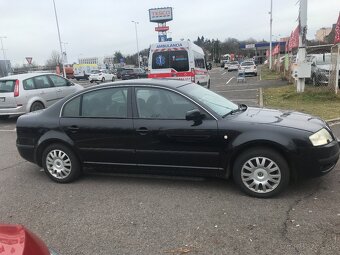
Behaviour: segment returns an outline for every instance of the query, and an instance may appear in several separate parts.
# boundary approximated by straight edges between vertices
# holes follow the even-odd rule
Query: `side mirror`
[[[186,120],[190,121],[194,121],[195,124],[201,124],[203,119],[204,119],[205,115],[200,113],[199,109],[192,109],[194,110],[187,111],[186,116]]]
[[[67,86],[74,86],[74,83],[68,80],[67,82]]]

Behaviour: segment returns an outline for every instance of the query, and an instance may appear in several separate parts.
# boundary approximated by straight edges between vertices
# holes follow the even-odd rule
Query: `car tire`
[[[44,109],[45,108],[43,104],[40,102],[35,102],[31,105],[30,109],[30,112],[32,112]]]
[[[115,80],[114,76],[113,78],[112,76],[112,82],[116,81]]]
[[[90,83],[93,83],[93,80],[90,80]]]
[[[103,77],[101,81],[103,84],[105,82],[105,78]]]
[[[285,159],[277,151],[264,147],[257,147],[244,151],[235,161],[233,167],[233,179],[242,191],[251,196],[261,198],[268,198],[279,194],[289,183],[290,174],[289,167]]]
[[[210,80],[209,78],[207,88],[210,89]]]
[[[314,86],[318,86],[317,82],[316,75],[313,75],[312,78],[312,85]]]
[[[76,78],[77,81],[79,81],[79,78]]]
[[[57,144],[52,144],[45,148],[42,155],[42,163],[45,172],[50,179],[56,182],[61,183],[67,183],[71,182],[75,180],[80,177],[81,171],[81,166],[79,161],[77,157],[71,149],[65,145],[56,143]]]
[[[0,120],[7,120],[9,117],[9,115],[0,115]]]

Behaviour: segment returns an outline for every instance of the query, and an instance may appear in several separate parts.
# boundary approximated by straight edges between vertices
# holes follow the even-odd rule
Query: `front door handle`
[[[146,135],[149,131],[146,127],[142,127],[136,130],[140,135]]]

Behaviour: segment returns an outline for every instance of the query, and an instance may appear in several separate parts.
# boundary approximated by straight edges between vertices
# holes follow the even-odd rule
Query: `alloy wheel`
[[[47,169],[52,176],[58,179],[63,179],[67,178],[70,174],[72,170],[72,165],[70,157],[64,152],[61,150],[54,149],[56,150],[51,150],[47,155],[46,159],[46,163]]]

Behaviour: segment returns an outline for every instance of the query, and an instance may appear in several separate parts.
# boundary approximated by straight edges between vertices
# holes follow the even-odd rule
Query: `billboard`
[[[164,8],[159,8],[149,9],[149,16],[150,22],[162,23],[165,22],[170,21],[173,19],[172,12],[172,7],[166,7]]]

